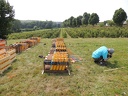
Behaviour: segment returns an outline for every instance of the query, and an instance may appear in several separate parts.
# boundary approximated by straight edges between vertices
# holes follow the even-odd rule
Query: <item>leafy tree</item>
[[[11,21],[13,21],[14,17],[14,13],[13,6],[10,6],[9,2],[7,2],[4,0],[0,0],[0,38],[6,39],[6,35],[8,35],[11,28]]]
[[[107,24],[110,26],[112,26],[116,24],[111,20],[107,20]]]
[[[63,23],[63,27],[68,27],[69,25],[67,18]]]
[[[88,25],[88,21],[90,16],[90,13],[89,15],[86,11],[83,15],[82,22],[82,24]]]
[[[99,23],[99,17],[96,13],[92,13],[89,19],[89,24],[93,25],[94,27],[94,23],[95,24]]]
[[[15,32],[20,32],[21,27],[21,23],[20,20],[16,20],[16,18],[12,23],[12,31]]]
[[[121,26],[122,26],[124,21],[126,21],[127,17],[127,15],[125,11],[121,8],[119,9],[117,9],[114,14],[113,17],[113,21],[114,21],[116,25]]]
[[[37,26],[38,29],[51,28],[59,28],[61,26],[61,22],[45,21],[41,21],[29,20],[20,20],[21,22],[21,28],[24,29],[33,29],[35,25],[36,26]]]
[[[52,27],[53,22],[51,21],[47,22],[47,24],[45,26],[46,30],[47,29],[53,28]]]
[[[101,27],[105,26],[104,25],[104,22],[100,22],[98,25]]]
[[[82,25],[88,25],[84,22],[87,20],[83,17],[81,21],[82,23]]]
[[[108,24],[107,23],[107,21],[104,21],[104,25]]]
[[[75,26],[76,28],[76,18],[73,18],[72,23],[74,28]]]
[[[72,25],[74,17],[72,16],[68,19],[69,21],[69,26],[72,27],[73,27],[73,23]]]
[[[82,25],[82,21],[83,15],[82,17],[81,15],[77,17],[76,20],[76,25],[78,26]]]
[[[34,26],[33,29],[36,30],[39,28],[36,26]]]

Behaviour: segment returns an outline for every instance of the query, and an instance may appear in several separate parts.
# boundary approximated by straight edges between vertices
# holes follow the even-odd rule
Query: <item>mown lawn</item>
[[[128,38],[87,38],[83,39],[79,38],[75,39],[70,38],[68,39],[64,39],[65,42],[67,47],[71,50],[73,54],[78,56],[83,59],[82,60],[82,61],[71,63],[71,74],[70,76],[66,73],[61,74],[45,73],[42,76],[43,63],[43,59],[38,57],[41,55],[46,56],[50,50],[51,46],[52,39],[42,39],[40,43],[38,45],[31,48],[25,51],[20,54],[17,54],[15,62],[12,63],[12,67],[8,70],[4,72],[4,74],[0,76],[0,96],[128,96]],[[108,65],[106,66],[100,66],[94,63],[92,58],[91,57],[92,52],[98,48],[103,45],[115,49],[115,52],[110,60],[108,60]],[[9,44],[13,43],[21,40],[9,40],[8,43]]]

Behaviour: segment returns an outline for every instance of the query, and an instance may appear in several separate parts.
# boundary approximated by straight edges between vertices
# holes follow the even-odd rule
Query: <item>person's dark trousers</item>
[[[95,63],[99,63],[98,64],[101,62],[104,62],[104,60],[102,56],[99,57],[101,58],[93,58]]]

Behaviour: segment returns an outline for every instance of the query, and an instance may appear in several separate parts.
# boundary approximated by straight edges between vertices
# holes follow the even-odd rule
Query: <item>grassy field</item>
[[[78,56],[82,58],[82,61],[71,63],[71,73],[70,77],[67,73],[59,74],[47,73],[41,74],[43,67],[43,59],[38,57],[41,55],[46,56],[50,50],[51,46],[52,39],[42,39],[40,43],[38,45],[31,48],[25,51],[20,54],[17,54],[15,62],[13,62],[12,67],[8,69],[10,70],[5,71],[3,75],[0,76],[0,96],[128,96],[128,38],[87,38],[83,39],[79,38],[76,39],[68,38],[63,40],[65,41],[67,47],[71,50],[73,54]],[[108,65],[106,66],[100,66],[94,63],[92,58],[91,57],[92,52],[98,48],[103,45],[115,49],[115,52],[110,60],[108,60]],[[21,41],[19,40],[10,40],[9,39],[8,44],[14,43],[17,41]]]

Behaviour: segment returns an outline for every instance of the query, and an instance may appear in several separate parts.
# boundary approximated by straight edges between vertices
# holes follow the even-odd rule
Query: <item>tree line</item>
[[[63,23],[63,27],[78,27],[82,25],[86,25],[91,24],[94,26],[95,23],[96,25],[99,21],[99,15],[98,17],[97,13],[93,13],[90,15],[91,14],[86,12],[82,15],[84,16],[80,15],[77,17],[76,18],[72,16],[68,19],[66,19]]]
[[[72,16],[64,21],[63,23],[63,27],[78,27],[82,25],[85,25],[86,26],[90,24],[94,26],[95,25],[98,23],[99,23],[100,19],[99,21],[99,17],[97,13],[92,13],[92,14],[85,12],[84,14],[77,17],[76,18]],[[120,8],[116,10],[115,10],[112,20],[108,20],[103,22],[103,25],[109,24],[110,26],[114,25],[118,26],[122,26],[125,20],[126,22],[127,18],[127,15],[125,11],[121,8]]]
[[[61,22],[46,21],[42,21],[30,20],[15,20],[13,21],[12,22],[12,30],[11,28],[12,32],[18,32],[27,31],[31,31],[43,29],[59,28],[60,28],[61,24]]]

